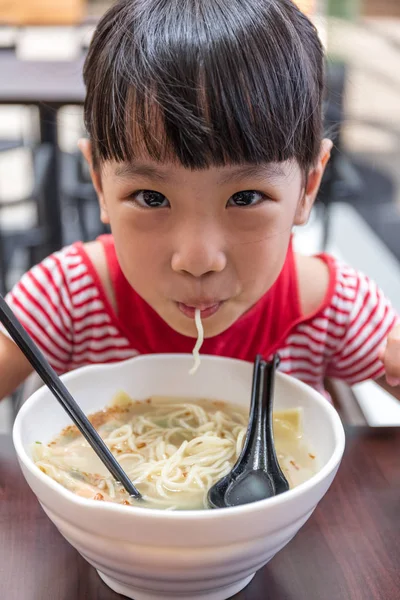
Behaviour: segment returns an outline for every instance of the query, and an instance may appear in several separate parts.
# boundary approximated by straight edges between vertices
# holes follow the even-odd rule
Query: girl
[[[56,253],[28,272],[9,294],[7,301],[58,373],[91,363],[119,361],[140,353],[191,352],[196,334],[194,311],[200,309],[206,337],[202,352],[253,360],[258,352],[269,358],[277,350],[282,358],[281,369],[323,391],[324,376],[335,376],[352,384],[368,378],[385,380],[396,387],[400,373],[400,354],[395,312],[373,281],[327,255],[306,257],[294,254],[291,242],[292,227],[307,222],[330,153],[331,141],[322,138],[323,50],[314,27],[290,0],[120,0],[101,18],[83,68],[86,87],[85,120],[89,138],[79,145],[90,166],[99,201],[102,222],[110,224],[112,233],[88,244],[77,243]],[[28,363],[7,336],[0,334],[0,398],[14,390],[32,371]]]

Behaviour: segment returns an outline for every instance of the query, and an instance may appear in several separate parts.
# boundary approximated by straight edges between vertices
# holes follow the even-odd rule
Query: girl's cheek
[[[227,219],[227,227],[230,232],[231,238],[237,243],[247,244],[252,243],[256,244],[275,237],[280,236],[286,237],[291,230],[293,223],[294,214],[292,215],[291,207],[286,207],[281,203],[268,202],[255,209],[236,209],[232,210]]]

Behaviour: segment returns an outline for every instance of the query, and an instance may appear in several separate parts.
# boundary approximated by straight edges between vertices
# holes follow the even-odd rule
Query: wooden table
[[[349,428],[347,432],[347,447],[340,471],[332,487],[311,518],[291,543],[260,571],[249,586],[235,597],[236,600],[395,600],[400,597],[400,429]],[[0,583],[1,597],[5,600],[115,600],[124,598],[113,592],[101,581],[96,572],[61,536],[42,510],[19,470],[10,436],[0,436]]]

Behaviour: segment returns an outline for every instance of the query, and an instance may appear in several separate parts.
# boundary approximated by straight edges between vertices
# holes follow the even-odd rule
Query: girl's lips
[[[201,305],[197,307],[189,306],[185,304],[178,302],[177,305],[180,311],[186,316],[194,320],[195,315],[195,311],[198,307],[201,312],[201,319],[205,319],[212,316],[218,311],[222,304],[222,302],[218,302],[212,305],[202,307]]]

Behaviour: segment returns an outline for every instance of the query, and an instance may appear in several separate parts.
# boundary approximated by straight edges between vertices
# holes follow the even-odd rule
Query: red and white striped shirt
[[[281,356],[280,370],[298,378],[323,392],[323,377],[333,376],[352,384],[367,379],[376,379],[385,372],[377,351],[397,321],[397,315],[383,294],[369,278],[328,255],[319,255],[328,265],[330,276],[329,288],[322,304],[312,315],[304,316],[301,312],[293,250],[290,246],[284,268],[276,283],[259,302],[227,331],[204,342],[203,352],[253,361],[257,352],[269,359],[276,350]],[[57,372],[62,373],[88,364],[120,361],[143,353],[191,352],[194,341],[172,330],[130,286],[118,265],[112,236],[102,236],[118,310],[118,315],[110,304],[97,273],[85,251],[83,244],[76,243],[52,255],[26,273],[6,298],[16,315]]]

